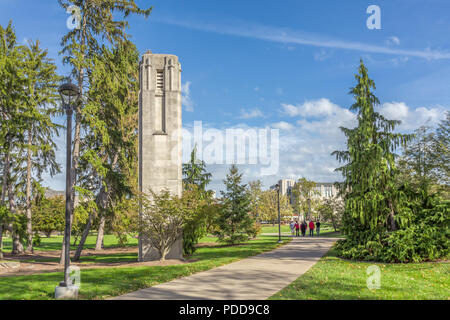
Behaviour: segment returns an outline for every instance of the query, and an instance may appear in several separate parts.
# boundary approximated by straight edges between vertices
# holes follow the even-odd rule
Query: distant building
[[[47,187],[44,194],[45,198],[63,197],[65,200],[66,192],[64,191],[57,191]],[[74,203],[75,207],[79,205],[80,199],[78,195],[75,195]]]
[[[47,198],[51,198],[59,196],[65,196],[65,191],[57,191],[50,188],[46,188],[44,196]]]
[[[316,182],[316,189],[318,193],[312,196],[314,198],[327,198],[334,197],[338,196],[338,191],[334,184],[330,182]],[[286,195],[290,200],[291,205],[294,199],[293,198],[293,188],[297,180],[291,179],[281,179],[278,183],[280,186],[280,195]],[[274,185],[269,188],[273,190],[277,187]]]

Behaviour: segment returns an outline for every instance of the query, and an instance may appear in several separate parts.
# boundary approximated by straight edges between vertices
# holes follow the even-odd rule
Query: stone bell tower
[[[143,55],[140,65],[139,125],[139,188],[141,192],[149,193],[150,188],[156,193],[165,189],[175,195],[181,196],[182,192],[182,137],[181,133],[182,121],[181,84],[181,66],[176,55],[164,54],[154,54],[148,51]],[[159,260],[159,254],[141,234],[139,240],[139,261]],[[180,238],[171,249],[166,258],[171,259],[179,259],[183,257],[182,238],[180,234]]]

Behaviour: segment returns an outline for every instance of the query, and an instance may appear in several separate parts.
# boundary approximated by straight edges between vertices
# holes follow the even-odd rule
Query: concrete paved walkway
[[[171,300],[193,299],[198,300],[208,299],[229,300],[259,300],[266,299],[285,287],[304,273],[323,256],[337,239],[335,238],[306,237],[304,238],[294,238],[290,243],[272,251],[189,276],[113,298],[115,300],[160,300],[164,299]]]

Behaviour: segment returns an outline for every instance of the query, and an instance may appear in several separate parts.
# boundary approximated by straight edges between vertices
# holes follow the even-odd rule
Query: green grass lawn
[[[192,263],[168,266],[151,266],[87,269],[81,269],[81,280],[80,299],[102,299],[123,294],[169,281],[198,272],[207,270],[273,249],[279,246],[277,242],[278,237],[272,236],[261,236],[246,244],[235,246],[218,246],[200,248],[189,258],[199,260]],[[9,299],[53,299],[55,286],[63,279],[63,272],[57,272],[25,276],[5,277],[0,277],[0,300]],[[207,242],[214,242],[211,238],[207,238]],[[291,238],[283,238],[285,243]]]
[[[270,298],[276,300],[292,300],[323,299],[330,300],[353,299],[416,299],[420,300],[429,299],[441,299],[446,300],[450,299],[450,264],[445,262],[433,263],[401,264],[389,264],[351,261],[338,258],[332,248],[323,258],[302,276]],[[369,266],[376,264],[381,270],[381,289],[368,290],[366,282],[368,277],[366,271]]]
[[[266,225],[262,225],[261,232],[262,233],[278,233],[278,224],[272,225],[273,224],[270,224]],[[289,225],[281,225],[281,232],[284,233],[291,233]]]
[[[113,263],[136,262],[138,259],[138,254],[136,248],[136,252],[119,253],[109,254],[97,254],[93,255],[81,256],[79,262],[83,264],[102,263]],[[27,262],[39,263],[52,262],[56,262],[60,261],[60,257],[54,258],[42,258],[26,259]]]
[[[106,262],[110,263],[119,262],[136,262],[138,258],[137,250],[136,253],[126,253],[104,254],[98,254],[86,256],[82,256],[80,259],[80,263],[97,263]],[[61,249],[62,236],[53,236],[49,238],[42,238],[40,246],[35,246],[34,249],[44,251],[56,251]],[[114,248],[119,247],[117,238],[113,235],[105,235],[104,240],[104,248]],[[89,235],[86,241],[85,249],[95,249],[96,235]],[[59,261],[59,257],[57,258],[42,258],[28,259],[27,262],[55,262]],[[206,243],[217,242],[217,237],[205,236],[199,240],[199,243]],[[136,237],[129,236],[126,247],[138,246],[138,241]],[[11,250],[11,239],[6,239],[5,243],[4,252],[7,252]],[[76,246],[71,245],[71,250],[75,250]],[[72,242],[73,244],[73,237]]]
[[[63,236],[51,236],[50,238],[44,237],[41,238],[41,245],[33,247],[35,250],[50,251],[61,250]],[[119,245],[117,237],[114,235],[104,235],[104,247],[109,248],[118,247]],[[88,249],[94,249],[97,237],[95,233],[87,237],[86,242],[84,247]],[[3,242],[3,251],[7,252],[12,250],[12,243],[11,238],[4,238]],[[138,239],[132,236],[128,236],[128,243],[124,246],[138,246]],[[77,246],[73,246],[74,240],[75,240],[73,236],[71,236],[71,250],[75,250]]]

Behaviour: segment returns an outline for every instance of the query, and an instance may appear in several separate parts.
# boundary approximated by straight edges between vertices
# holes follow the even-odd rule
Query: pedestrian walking
[[[291,220],[290,225],[290,227],[292,236],[294,236],[295,225],[293,220],[292,222]]]
[[[301,228],[302,236],[305,237],[306,231],[307,226],[305,221],[304,220],[301,224]]]
[[[296,236],[298,237],[299,235],[299,231],[300,227],[297,221],[295,223]]]
[[[316,233],[318,237],[320,233],[320,226],[321,224],[319,220],[316,222]]]
[[[315,226],[313,221],[311,220],[309,224],[310,234],[311,237],[313,237],[314,233],[314,228]]]

